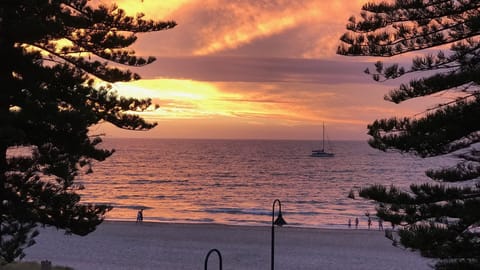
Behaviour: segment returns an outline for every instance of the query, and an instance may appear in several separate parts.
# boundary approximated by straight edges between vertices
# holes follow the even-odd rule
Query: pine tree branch
[[[476,42],[475,45],[456,53],[456,54],[449,57],[445,57],[442,51],[438,52],[437,56],[429,55],[422,57],[416,57],[412,60],[413,64],[409,70],[405,71],[403,67],[399,69],[397,63],[384,68],[380,61],[382,69],[377,69],[378,73],[371,73],[368,67],[365,71],[366,74],[370,74],[377,82],[384,82],[390,79],[395,79],[408,74],[425,71],[435,70],[452,69],[452,70],[462,68],[465,64],[460,63],[463,59],[469,55],[477,56],[480,49],[480,42]],[[454,46],[454,49],[458,47],[460,46]],[[380,79],[381,76],[385,79]],[[471,61],[474,62],[473,58]]]
[[[447,0],[443,1],[430,1],[422,3],[422,6],[408,6],[409,2],[396,2],[395,5],[388,5],[387,3],[383,2],[379,5],[369,3],[363,6],[362,10],[376,14],[382,13],[393,19],[385,20],[384,23],[379,24],[381,29],[387,25],[393,25],[397,23],[411,22],[417,19],[422,19],[429,22],[438,20],[445,17],[454,16],[467,12],[479,6],[476,2],[471,2],[475,4],[469,5],[465,5],[458,9],[448,8],[443,7],[442,4],[448,4],[452,2],[451,0]],[[414,17],[409,13],[414,12],[429,10],[430,7],[436,7],[435,11],[439,14],[431,14],[426,17],[424,13],[420,16],[416,15],[417,18]],[[379,28],[372,28],[371,24],[365,31],[360,27],[353,27],[352,29],[348,28],[348,29],[358,33],[368,33],[376,30]],[[370,19],[379,19],[382,17],[370,17]],[[402,10],[407,11],[407,16],[402,11]],[[365,14],[363,19],[367,18]],[[381,9],[377,8],[381,7]]]
[[[475,36],[479,34],[478,30],[467,32],[466,29],[470,29],[467,23],[474,24],[471,20],[466,18],[463,21],[458,18],[454,21],[458,24],[449,25],[441,24],[442,27],[438,29],[433,25],[424,25],[434,31],[423,31],[426,29],[421,27],[411,28],[410,33],[424,33],[421,35],[414,34],[411,38],[407,38],[402,34],[400,37],[396,35],[398,41],[390,41],[391,35],[381,33],[371,36],[365,34],[378,29],[370,27],[376,23],[368,23],[366,26],[368,30],[366,33],[360,32],[361,27],[347,26],[348,29],[358,34],[356,40],[345,35],[340,38],[343,42],[351,46],[347,48],[345,45],[339,46],[337,53],[345,55],[349,55],[353,56],[358,55],[360,51],[362,55],[372,55],[386,57],[399,54],[421,50],[438,46],[440,44],[444,44],[451,43],[466,39]],[[442,36],[438,41],[435,35],[441,32],[446,32],[455,28],[462,29],[460,34],[449,33],[446,39]],[[470,10],[468,6],[463,10],[455,11],[447,11],[454,15],[459,15]],[[378,24],[380,28],[384,28],[389,25],[394,25],[395,21],[386,21]],[[414,40],[425,40],[429,42],[421,42],[420,45]],[[478,17],[478,10],[476,15],[465,15],[463,16]],[[397,45],[403,44],[409,44],[402,48]],[[386,44],[381,44],[380,41],[386,41]],[[434,19],[425,19],[431,22]],[[422,31],[413,31],[420,28]],[[407,17],[410,22],[412,17]],[[374,39],[375,36],[378,40]]]

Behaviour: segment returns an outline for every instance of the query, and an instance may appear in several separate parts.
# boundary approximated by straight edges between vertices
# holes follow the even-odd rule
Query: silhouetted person
[[[351,220],[349,217],[348,222],[348,228],[351,228]]]
[[[143,209],[140,209],[137,213],[137,218],[136,222],[138,223],[142,223],[143,221]]]
[[[368,229],[370,230],[372,223],[371,219],[372,218],[368,217]]]
[[[383,230],[383,221],[384,220],[380,219],[378,221],[378,226],[379,230]]]
[[[359,221],[358,217],[356,218],[355,219],[355,228],[358,229]]]

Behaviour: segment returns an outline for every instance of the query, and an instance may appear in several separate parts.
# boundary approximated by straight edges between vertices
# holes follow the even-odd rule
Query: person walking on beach
[[[137,213],[137,218],[136,222],[138,223],[142,223],[143,221],[143,209],[140,209]]]
[[[355,228],[358,229],[359,221],[358,217],[356,218],[355,219]]]
[[[351,220],[349,217],[348,222],[348,228],[351,228]]]
[[[368,217],[368,229],[370,230],[372,223],[371,219],[372,218]]]
[[[380,219],[378,221],[379,230],[383,230],[383,221],[384,220]]]

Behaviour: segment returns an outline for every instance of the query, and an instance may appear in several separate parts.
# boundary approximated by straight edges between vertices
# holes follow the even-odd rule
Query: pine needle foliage
[[[386,64],[378,60],[373,69],[364,70],[377,82],[400,78],[410,74],[412,79],[389,92],[384,98],[394,103],[400,103],[411,99],[439,94],[447,94],[452,97],[451,101],[438,105],[412,117],[394,117],[377,120],[368,126],[371,146],[384,151],[391,150],[412,153],[422,157],[449,155],[457,156],[459,163],[451,167],[430,169],[425,174],[436,182],[432,184],[411,185],[408,190],[402,190],[394,186],[388,187],[376,185],[360,189],[360,196],[377,202],[377,216],[400,227],[401,244],[405,247],[420,251],[423,256],[438,258],[435,269],[480,269],[480,152],[478,148],[480,141],[480,0],[394,0],[368,3],[363,6],[359,17],[351,17],[347,25],[347,32],[340,38],[341,44],[338,48],[337,54],[352,56],[367,56],[388,57],[414,52],[418,55],[423,52],[423,56],[414,56],[410,67],[404,67],[398,64]]]
[[[92,161],[102,161],[111,155],[113,150],[100,149],[101,136],[89,134],[89,127],[102,122],[109,122],[120,128],[132,130],[149,130],[157,124],[147,122],[134,113],[152,108],[152,100],[119,97],[107,83],[136,80],[141,78],[127,67],[141,67],[154,61],[154,57],[140,58],[128,47],[136,41],[137,34],[173,28],[177,24],[172,21],[158,21],[145,19],[143,14],[132,17],[116,6],[98,5],[98,1],[78,0],[1,0],[0,5],[0,81],[1,86],[0,95],[0,265],[24,256],[23,250],[35,243],[34,238],[38,235],[37,226],[52,226],[77,235],[85,235],[95,230],[111,207],[107,205],[97,205],[82,203],[78,191],[83,187],[74,181],[80,172],[91,172]],[[18,156],[15,151],[25,152]]]

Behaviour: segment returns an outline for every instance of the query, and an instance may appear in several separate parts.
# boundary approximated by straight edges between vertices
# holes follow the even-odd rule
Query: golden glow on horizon
[[[155,104],[161,105],[159,109],[140,113],[143,117],[152,121],[162,121],[179,119],[204,120],[215,121],[219,119],[225,119],[234,123],[241,123],[253,126],[277,126],[292,127],[302,125],[308,125],[315,126],[322,122],[327,122],[331,125],[335,124],[343,125],[365,126],[370,122],[365,120],[368,115],[381,112],[385,113],[385,108],[362,107],[353,105],[349,107],[337,107],[333,104],[337,99],[345,99],[326,86],[322,93],[312,92],[307,87],[318,87],[314,85],[287,85],[281,86],[265,83],[261,85],[254,83],[215,83],[186,80],[163,79],[159,78],[128,83],[115,83],[114,88],[121,96],[133,96],[139,98],[152,98]],[[290,91],[278,93],[278,91],[285,87],[291,88]],[[356,88],[356,85],[344,85],[341,87]],[[387,109],[389,113],[394,113],[395,109]]]
[[[286,106],[280,106],[274,102],[262,100],[245,94],[235,93],[228,93],[220,90],[215,83],[202,82],[187,80],[161,79],[154,79],[152,80],[142,80],[131,83],[116,83],[113,88],[122,96],[130,96],[140,98],[150,98],[161,107],[155,111],[146,112],[141,114],[149,119],[157,120],[162,119],[192,119],[216,117],[225,117],[250,119],[251,123],[255,123],[259,118],[263,121],[271,121],[272,117],[278,121],[279,119],[292,120],[296,118],[306,118],[290,110]]]

